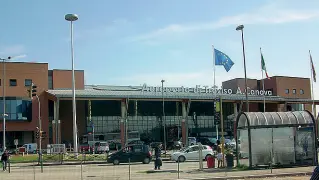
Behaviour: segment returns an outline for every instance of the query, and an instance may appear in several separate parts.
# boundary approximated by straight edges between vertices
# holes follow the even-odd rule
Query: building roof
[[[314,121],[313,117],[310,112],[306,111],[294,111],[292,112],[242,112],[237,118],[237,129],[254,128],[266,128],[273,127],[286,126],[284,127],[291,126],[310,126],[308,125],[314,126]]]
[[[159,99],[163,97],[163,95],[165,99],[187,99],[206,100],[210,100],[215,98],[214,93],[184,92],[164,92],[164,93],[156,91],[151,92],[149,91],[143,90],[143,86],[116,86],[100,85],[92,86],[85,86],[85,89],[81,90],[76,90],[76,97],[79,98],[106,98],[104,99],[111,98],[121,98],[144,99]],[[72,98],[72,89],[57,89],[55,90],[47,90],[48,93],[60,98]],[[297,102],[308,102],[312,100],[308,99],[293,99],[285,98],[278,96],[266,96],[265,99],[267,101],[277,101],[284,102],[288,101]],[[225,100],[245,100],[245,94],[218,94],[217,97],[221,97]],[[249,95],[249,101],[263,101],[263,96]],[[171,89],[178,88],[179,87],[167,87]],[[157,86],[153,88],[158,88]]]

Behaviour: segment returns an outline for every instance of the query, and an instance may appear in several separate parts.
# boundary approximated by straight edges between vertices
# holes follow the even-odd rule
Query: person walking
[[[222,161],[223,163],[223,155],[221,151],[222,150],[219,150],[217,156],[218,164],[218,168],[222,168],[223,165]]]
[[[156,147],[155,148],[155,163],[154,161],[155,168],[153,169],[157,170],[160,170],[160,168],[162,165],[161,154],[162,144],[160,144]]]
[[[6,151],[2,154],[1,159],[3,167],[3,171],[6,171],[7,167],[7,163],[9,158],[9,155],[7,150],[4,150]]]

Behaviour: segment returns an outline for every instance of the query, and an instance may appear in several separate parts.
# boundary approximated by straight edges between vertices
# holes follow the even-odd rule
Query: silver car
[[[97,142],[94,144],[95,148],[95,152],[98,153],[109,153],[109,144],[106,142]]]

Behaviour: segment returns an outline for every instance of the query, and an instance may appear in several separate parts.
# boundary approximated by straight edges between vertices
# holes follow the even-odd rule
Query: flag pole
[[[261,61],[261,69],[262,79],[263,93],[264,91],[265,92],[264,77],[263,69],[262,65],[263,66]],[[266,109],[265,94],[266,93],[264,93],[263,98],[263,112],[267,111],[266,110]],[[263,58],[262,55],[261,46],[260,49],[261,58]],[[262,62],[262,59],[261,60]]]
[[[212,53],[213,57],[213,64],[214,78],[214,84],[213,88],[214,98],[216,98],[216,93],[215,89],[216,83],[216,65],[215,54],[215,50],[213,45],[212,44],[213,55]]]
[[[213,77],[214,75],[213,80],[214,81],[213,84],[214,82],[213,88],[213,92],[214,96],[213,94],[214,100],[214,109],[216,106],[216,86],[215,88],[216,84],[216,67],[215,52],[214,45],[212,45],[213,54],[212,52],[213,58],[213,69],[214,73]],[[216,131],[216,136],[218,140],[218,126],[216,122],[215,121],[215,113],[214,115],[214,121],[213,121],[215,125]]]
[[[315,111],[314,98],[314,93],[313,86],[314,76],[313,71],[314,73],[313,65],[313,61],[311,55],[311,51],[309,50],[310,61],[311,71],[311,85],[312,99],[312,111],[314,118],[316,115]]]

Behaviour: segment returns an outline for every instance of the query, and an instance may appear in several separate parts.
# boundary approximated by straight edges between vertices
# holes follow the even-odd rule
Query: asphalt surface
[[[15,180],[87,180],[96,180],[100,179],[117,180],[142,180],[151,179],[164,180],[181,179],[193,179],[214,177],[239,176],[249,173],[250,174],[270,173],[270,170],[264,170],[253,172],[244,171],[230,172],[232,171],[222,172],[222,170],[214,169],[210,169],[203,172],[198,172],[199,162],[187,162],[178,164],[174,162],[163,162],[163,165],[160,171],[153,171],[153,163],[147,164],[137,163],[129,165],[127,164],[123,164],[116,166],[107,163],[101,164],[67,165],[47,166],[43,167],[43,173],[41,173],[40,167],[36,166],[13,164],[11,169],[11,173],[5,172],[0,172],[0,180],[14,179]],[[306,168],[290,169],[284,171],[287,172],[308,172],[312,170],[311,166]],[[273,173],[284,172],[283,170],[274,170]],[[305,177],[297,177],[301,180]],[[206,162],[204,162],[204,167],[206,167]],[[277,180],[281,178],[273,178]],[[269,180],[272,178],[265,178]],[[288,179],[294,179],[290,177]],[[282,180],[286,180],[283,177]]]

